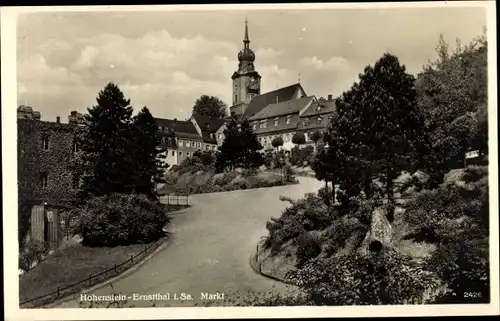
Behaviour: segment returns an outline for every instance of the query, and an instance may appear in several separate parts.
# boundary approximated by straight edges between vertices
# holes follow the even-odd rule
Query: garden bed
[[[19,277],[19,296],[21,308],[36,308],[53,302],[64,297],[77,293],[84,289],[103,282],[122,273],[135,265],[158,248],[166,240],[166,236],[150,244],[136,244],[127,246],[107,247],[85,247],[80,244],[76,244],[57,250],[27,273]],[[42,297],[40,297],[52,292],[56,293]],[[36,300],[25,303],[24,302],[36,298]],[[64,289],[74,284],[74,286]],[[59,295],[57,292],[59,287]]]

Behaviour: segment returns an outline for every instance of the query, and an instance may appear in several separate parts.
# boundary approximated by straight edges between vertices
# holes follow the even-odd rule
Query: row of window
[[[269,136],[261,137],[258,138],[261,144],[271,144],[272,140],[277,137],[281,136],[282,137],[284,142],[291,142],[292,140],[292,138],[295,133],[285,133],[287,134]],[[305,139],[306,141],[310,141],[311,140],[310,138],[313,133],[314,132],[310,132],[308,133],[304,133]]]
[[[50,135],[48,134],[42,134],[41,137],[41,146],[42,150],[49,150],[50,148]],[[74,140],[72,146],[72,150],[74,153],[78,152],[79,148],[77,143],[76,140]]]
[[[253,129],[256,130],[258,125],[260,129],[261,128],[267,128],[267,120],[263,120],[258,123],[256,122],[253,123]],[[302,119],[302,125],[306,126],[307,125],[311,123],[311,119],[309,117],[305,117],[307,118]],[[323,120],[323,116],[317,116],[316,120],[316,124],[321,124]],[[274,126],[276,127],[279,125],[280,121],[279,117],[278,117],[274,119]],[[285,120],[286,124],[290,124],[291,120],[291,116],[287,116]],[[330,118],[333,116],[331,115],[328,117]]]

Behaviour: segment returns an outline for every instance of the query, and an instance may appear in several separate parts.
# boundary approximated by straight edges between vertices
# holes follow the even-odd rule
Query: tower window
[[[41,188],[47,188],[48,182],[48,174],[46,173],[41,173],[40,176],[40,184]]]
[[[235,101],[238,101],[238,95],[235,95]]]
[[[49,148],[49,135],[45,134],[44,133],[41,137],[42,147],[43,150],[48,150]]]

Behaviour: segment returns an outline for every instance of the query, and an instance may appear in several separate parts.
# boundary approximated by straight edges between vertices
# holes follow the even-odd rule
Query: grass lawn
[[[147,245],[143,244],[137,244],[128,246],[110,247],[85,247],[79,244],[75,244],[65,248],[57,250],[45,260],[40,263],[27,273],[21,276],[19,280],[20,298],[20,302],[32,299],[57,290],[58,286],[61,289],[75,283],[85,280],[86,281],[61,292],[59,297],[55,294],[21,306],[23,308],[29,308],[38,307],[52,302],[65,296],[76,293],[84,289],[118,275],[135,264],[140,260],[150,254],[161,244],[166,240],[164,238],[159,240],[144,253],[140,255],[131,262],[130,261],[118,268],[116,272],[113,270],[98,277],[94,278],[89,283],[89,275],[96,275],[124,262],[143,251]]]

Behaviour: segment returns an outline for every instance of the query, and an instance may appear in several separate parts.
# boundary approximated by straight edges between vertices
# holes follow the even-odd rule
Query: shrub
[[[318,238],[308,233],[304,233],[298,238],[297,256],[296,268],[300,268],[308,261],[316,257],[320,254],[322,249],[321,244]]]
[[[297,166],[303,166],[305,162],[311,163],[314,156],[314,147],[311,146],[307,146],[303,148],[298,148],[300,147],[296,146],[292,148],[291,153],[290,161],[292,165]]]
[[[320,230],[329,225],[331,219],[327,208],[318,196],[313,193],[308,193],[304,198],[294,201],[287,198],[282,198],[283,201],[287,201],[292,204],[287,207],[279,218],[272,217],[266,224],[266,228],[269,233],[267,244],[272,247],[277,248],[286,242],[299,236],[304,230],[305,225],[308,230]]]
[[[112,246],[127,245],[139,243],[148,243],[157,239],[164,235],[163,228],[171,220],[165,213],[164,207],[158,203],[150,200],[146,197],[141,195],[113,194],[108,196],[98,197],[89,200],[79,209],[77,226],[75,232],[81,235],[83,239],[82,244],[86,246]]]
[[[302,268],[289,273],[287,280],[295,283],[306,293],[308,304],[321,305],[363,305],[370,304],[375,305],[388,304],[421,303],[423,299],[423,293],[430,289],[436,289],[440,284],[440,280],[432,273],[412,264],[409,258],[402,256],[396,252],[388,252],[377,257],[363,256],[355,252],[349,255],[324,259],[313,259],[305,263]]]
[[[24,248],[19,254],[19,268],[26,272],[29,271],[34,263],[38,263],[47,255],[49,251],[49,247],[47,243],[35,240],[29,240],[24,244]]]

